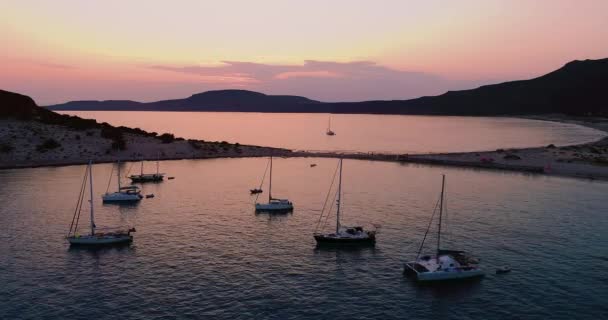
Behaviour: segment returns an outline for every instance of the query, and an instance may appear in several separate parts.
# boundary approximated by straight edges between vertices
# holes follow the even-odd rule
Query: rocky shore
[[[163,160],[174,159],[196,159],[228,157],[256,157],[274,155],[281,156],[287,154],[290,150],[283,149],[234,144],[223,142],[209,142],[198,140],[186,140],[173,137],[169,135],[160,137],[128,133],[122,135],[123,146],[117,146],[115,139],[104,137],[103,129],[96,128],[81,130],[75,130],[59,125],[53,125],[32,121],[23,121],[12,119],[0,119],[0,168],[11,168],[83,164],[91,160],[96,162],[131,161],[159,159]]]

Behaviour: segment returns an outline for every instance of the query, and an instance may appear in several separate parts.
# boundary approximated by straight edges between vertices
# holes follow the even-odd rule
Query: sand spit
[[[113,140],[102,137],[100,129],[75,130],[62,126],[45,124],[34,121],[9,120],[0,120],[0,168],[13,168],[83,164],[90,159],[99,162],[154,160],[158,157],[162,160],[246,157],[262,157],[272,155],[286,157],[324,157],[426,164],[527,172],[534,174],[608,180],[608,138],[590,143],[561,147],[551,145],[533,148],[513,149],[498,149],[492,151],[414,155],[366,153],[306,152],[295,152],[285,149],[193,140],[176,139],[169,143],[165,143],[156,137],[132,134],[125,134],[126,150],[120,150],[112,146]],[[572,123],[608,132],[608,119],[596,118],[575,118],[559,115],[542,115],[525,117],[531,119]]]
[[[608,138],[604,138],[598,141],[584,144],[558,147],[553,145],[541,147],[513,149],[498,149],[492,151],[411,155],[401,154],[361,153],[343,153],[321,152],[316,153],[294,152],[290,156],[315,157],[341,157],[351,159],[382,161],[388,161],[474,168],[483,169],[516,171],[544,175],[563,176],[590,179],[608,180]],[[576,118],[559,115],[538,115],[524,118],[540,120],[563,122],[585,126],[606,132],[608,132],[608,119],[596,118]]]

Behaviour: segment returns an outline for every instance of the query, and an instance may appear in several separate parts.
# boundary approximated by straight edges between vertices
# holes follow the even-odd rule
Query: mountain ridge
[[[576,60],[566,63],[563,67],[538,77],[526,80],[518,80],[481,86],[473,89],[452,91],[436,96],[428,96],[405,100],[381,100],[354,102],[322,102],[299,96],[285,95],[268,95],[254,91],[229,89],[209,91],[194,94],[187,98],[144,103],[130,100],[74,101],[47,107],[52,110],[139,111],[200,111],[229,112],[290,112],[313,113],[325,112],[332,113],[446,115],[490,116],[495,115],[520,115],[540,113],[561,113],[575,115],[608,115],[608,105],[605,101],[608,96],[608,58],[595,60]]]

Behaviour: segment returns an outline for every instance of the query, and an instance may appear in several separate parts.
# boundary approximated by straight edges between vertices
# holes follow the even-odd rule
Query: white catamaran
[[[133,238],[134,237],[130,234],[136,230],[132,227],[126,231],[121,230],[117,230],[105,232],[100,232],[96,230],[93,199],[93,187],[92,162],[89,162],[83,180],[81,187],[80,194],[67,238],[68,242],[72,245],[95,246],[104,245],[123,244],[132,242]],[[90,234],[86,235],[78,235],[78,224],[80,220],[80,216],[85,194],[87,177],[89,181],[90,200],[89,198],[90,208]]]
[[[103,202],[108,202],[127,203],[140,201],[143,197],[139,188],[133,185],[122,187],[121,184],[120,165],[120,161],[117,164],[117,178],[118,190],[112,193],[108,192],[102,195]],[[111,175],[110,180],[111,182]]]
[[[376,238],[376,231],[374,230],[369,231],[360,226],[350,227],[343,226],[340,221],[342,184],[342,166],[343,160],[339,159],[339,179],[336,204],[337,209],[336,216],[336,228],[334,233],[315,233],[314,238],[318,245],[329,244],[375,244]]]
[[[273,159],[271,155],[269,162],[270,161],[269,187],[268,192],[269,197],[268,198],[268,203],[255,203],[255,210],[262,212],[287,212],[293,210],[293,203],[287,199],[280,199],[272,197],[272,174],[273,166],[272,168]]]
[[[465,251],[451,250],[441,250],[441,236],[442,218],[444,206],[445,175],[443,175],[440,201],[439,206],[439,215],[436,252],[435,255],[427,255],[421,256],[421,252],[426,238],[426,234],[418,251],[416,259],[413,261],[405,263],[404,269],[404,273],[414,276],[417,281],[422,282],[439,281],[478,278],[483,276],[484,272],[478,267],[478,260],[468,255]],[[428,232],[432,224],[429,222]],[[430,218],[432,223],[433,217]]]

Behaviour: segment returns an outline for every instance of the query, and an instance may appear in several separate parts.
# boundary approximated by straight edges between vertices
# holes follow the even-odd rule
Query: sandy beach
[[[518,171],[546,175],[608,180],[608,137],[591,143],[567,146],[558,146],[550,145],[531,148],[511,149],[498,149],[490,151],[410,155],[359,153],[353,154],[335,153],[295,152],[285,149],[192,140],[176,139],[169,143],[164,143],[158,138],[134,134],[125,134],[126,150],[119,150],[112,147],[112,140],[102,137],[100,129],[75,130],[62,126],[45,124],[34,121],[22,121],[5,119],[0,121],[0,168],[16,168],[83,164],[91,160],[98,163],[103,162],[125,161],[191,159],[276,156],[289,157],[339,157],[364,160],[393,161],[434,165],[471,167],[485,169]],[[523,117],[530,119],[571,123],[597,129],[608,133],[608,119],[594,118],[576,118],[559,115],[539,115]]]
[[[553,145],[533,148],[513,149],[499,149],[491,151],[478,152],[414,155],[402,157],[402,161],[410,162],[495,169],[521,171],[547,175],[564,176],[591,179],[597,179],[608,180],[608,136],[598,141],[584,144],[557,147]],[[591,119],[574,118],[561,115],[540,115],[523,117],[530,119],[570,123],[588,127],[608,133],[608,119],[597,118]]]
[[[608,180],[608,137],[595,141],[583,144],[564,146],[557,146],[551,145],[528,148],[517,148],[489,150],[488,151],[422,154],[411,155],[403,154],[361,153],[342,153],[320,152],[315,153],[297,152],[291,153],[290,156],[311,157],[339,157],[351,159],[413,163],[433,165],[466,167],[482,169],[515,171],[543,175],[563,176],[579,178]],[[608,133],[608,119],[598,118],[578,118],[561,115],[538,115],[534,116],[521,116],[521,118],[569,123],[588,127]]]

